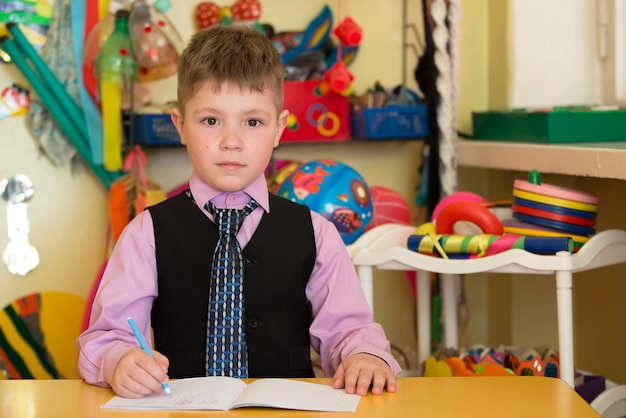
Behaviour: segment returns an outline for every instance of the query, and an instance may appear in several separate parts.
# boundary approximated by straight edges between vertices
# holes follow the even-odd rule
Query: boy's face
[[[253,91],[241,91],[238,85],[224,84],[218,92],[213,89],[213,84],[207,82],[199,87],[197,91],[187,102],[183,116],[178,109],[172,110],[172,120],[178,131],[182,144],[186,145],[187,151],[195,171],[206,183],[219,190],[229,192],[241,190],[253,182],[266,168],[270,160],[273,149],[277,147],[286,124],[289,111],[283,110],[278,116],[272,93],[268,88],[263,94]]]

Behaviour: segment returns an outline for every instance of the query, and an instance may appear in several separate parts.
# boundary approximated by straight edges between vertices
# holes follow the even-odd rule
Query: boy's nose
[[[224,148],[231,149],[237,149],[242,146],[242,142],[239,133],[234,129],[224,129],[221,143]]]

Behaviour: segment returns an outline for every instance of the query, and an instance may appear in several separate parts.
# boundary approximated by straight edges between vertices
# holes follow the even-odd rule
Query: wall
[[[588,34],[593,11],[586,1],[557,2],[486,0],[462,0],[458,117],[460,131],[471,132],[471,111],[514,105],[544,105],[553,101],[587,101],[597,97],[592,36]],[[29,206],[32,244],[40,251],[41,264],[25,277],[13,276],[0,265],[0,307],[27,293],[43,290],[58,290],[86,297],[106,254],[107,216],[107,194],[93,175],[83,172],[72,173],[69,167],[54,167],[39,150],[37,143],[25,129],[23,116],[0,120],[0,129],[8,134],[0,136],[0,179],[19,173],[28,174],[37,190]],[[553,281],[527,277],[470,275],[465,280],[470,316],[468,328],[470,344],[557,344]],[[626,368],[620,360],[626,350],[626,332],[617,327],[622,298],[626,292],[623,267],[616,266],[574,276],[576,365],[580,368],[603,374],[618,382],[626,383]],[[413,198],[421,147],[419,142],[390,141],[365,144],[283,144],[276,152],[276,157],[305,159],[331,156],[346,162],[362,173],[370,184],[396,188],[409,200]],[[380,1],[361,0],[347,4],[345,13],[353,16],[365,29],[363,48],[353,67],[357,89],[365,88],[378,78],[390,86],[402,81],[402,1],[386,2],[383,8]],[[404,347],[415,347],[414,304],[402,272],[376,272],[376,317],[384,326],[393,342]],[[626,229],[619,209],[625,206],[622,181],[583,179],[565,176],[550,176],[545,180],[598,193],[602,203],[599,221],[602,228],[614,227]],[[177,186],[188,176],[189,166],[183,149],[149,149],[148,176],[166,189]],[[278,30],[300,28],[321,9],[322,1],[295,2],[283,0],[266,0],[262,20],[274,23]],[[510,193],[511,180],[524,177],[524,173],[461,168],[459,187],[496,199]],[[179,0],[172,11],[173,20],[186,39],[192,32],[191,10],[196,1]],[[11,64],[0,67],[0,87],[24,80]],[[174,94],[173,79],[151,86],[158,100],[171,99]],[[0,250],[6,245],[5,204],[0,202]],[[421,22],[419,0],[409,0],[412,21]],[[411,72],[415,57],[409,52],[407,68]],[[560,42],[569,43],[573,48],[563,49]]]
[[[92,174],[84,171],[74,173],[69,166],[55,167],[39,150],[38,144],[26,130],[23,115],[0,120],[0,130],[6,133],[0,137],[0,179],[19,173],[27,175],[33,182],[36,192],[28,208],[31,225],[30,241],[39,251],[41,259],[39,266],[25,276],[12,276],[4,266],[0,266],[0,308],[27,293],[48,290],[63,291],[87,298],[96,275],[106,257],[107,219],[107,193]],[[422,144],[418,141],[391,141],[383,143],[323,145],[282,145],[276,152],[277,157],[303,160],[324,157],[338,158],[361,172],[369,184],[394,188],[412,202],[417,181]],[[351,15],[365,29],[362,48],[352,69],[356,76],[355,87],[361,91],[378,80],[390,86],[400,84],[403,78],[402,61],[402,1],[385,3],[371,0],[360,0],[358,9],[355,3],[343,2],[342,15]],[[385,326],[391,340],[397,344],[411,347],[415,346],[414,303],[402,271],[377,274],[376,318]],[[296,2],[285,0],[264,0],[262,21],[274,24],[277,30],[302,30],[327,2],[321,1]],[[167,190],[185,182],[190,170],[184,149],[146,149],[149,158],[148,175]],[[193,33],[192,9],[199,1],[181,0],[174,2],[171,18],[185,40]],[[175,98],[175,79],[149,84],[157,102]],[[0,70],[0,87],[15,82],[27,85],[14,65],[1,65]],[[6,204],[0,205],[0,245],[2,250],[8,241],[5,214]],[[416,22],[421,22],[419,1],[411,0],[409,6]],[[407,69],[415,64],[415,57],[407,56]],[[233,2],[218,1],[222,6]],[[408,318],[400,322],[396,318]]]
[[[596,52],[595,3],[579,0],[567,2],[524,0],[495,1],[490,2],[489,66],[488,83],[482,84],[488,91],[487,108],[593,103],[602,103],[602,87],[601,66]],[[485,327],[470,335],[472,342],[529,346],[543,345],[558,346],[554,279],[538,276],[516,275],[473,275],[466,277],[470,315],[477,306]],[[603,375],[619,383],[626,383],[626,362],[622,354],[626,351],[626,333],[618,318],[622,317],[621,306],[626,287],[623,277],[626,272],[626,266],[620,265],[576,274],[573,287],[575,363],[577,368]],[[626,202],[623,191],[625,186],[624,181],[557,175],[543,175],[542,181],[593,193],[599,197],[598,229],[626,228],[621,209]],[[524,179],[528,173],[500,170],[490,170],[461,167],[459,171],[459,188],[481,194],[488,199],[503,199],[509,197],[514,179]],[[471,132],[471,124],[459,128]],[[479,110],[482,103],[476,102],[473,110]],[[532,161],[528,161],[528,170],[532,169]]]

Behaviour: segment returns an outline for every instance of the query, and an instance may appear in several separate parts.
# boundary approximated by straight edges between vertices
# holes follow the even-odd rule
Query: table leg
[[[459,275],[453,274],[440,274],[442,287],[442,292],[444,327],[444,343],[446,348],[458,348],[458,329],[457,306],[456,282],[459,278]]]
[[[421,270],[417,270],[416,297],[417,332],[418,348],[418,364],[424,362],[431,354],[431,297],[430,272]]]
[[[572,271],[557,271],[556,274],[558,330],[559,339],[560,378],[572,387],[574,387],[574,373],[575,369],[574,360],[573,335],[573,318],[572,295]]]

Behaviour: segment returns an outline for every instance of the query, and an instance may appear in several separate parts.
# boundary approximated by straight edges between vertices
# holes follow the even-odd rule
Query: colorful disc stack
[[[503,222],[505,233],[533,236],[568,236],[573,239],[575,252],[596,233],[597,197],[578,191],[548,184],[536,184],[521,180],[515,180],[514,185],[512,208],[514,219]]]

